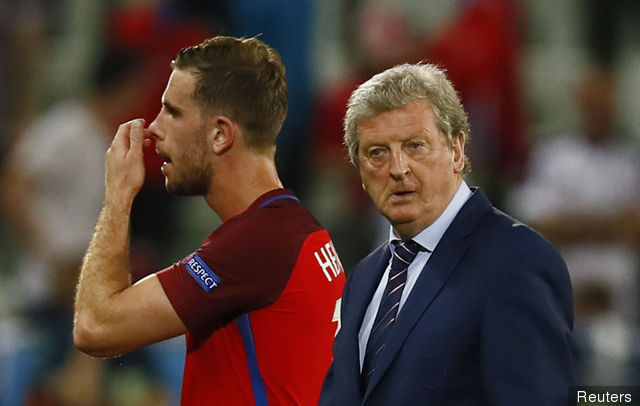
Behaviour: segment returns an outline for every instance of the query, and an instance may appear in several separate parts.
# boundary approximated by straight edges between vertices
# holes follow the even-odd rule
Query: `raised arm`
[[[121,125],[106,155],[106,182],[105,201],[93,237],[83,261],[76,293],[74,320],[74,343],[82,351],[94,356],[116,356],[155,342],[185,333],[186,328],[174,310],[156,276],[152,275],[131,286],[130,280],[129,255],[129,229],[131,208],[135,197],[144,182],[145,174],[143,158],[144,136],[144,120],[138,119]]]

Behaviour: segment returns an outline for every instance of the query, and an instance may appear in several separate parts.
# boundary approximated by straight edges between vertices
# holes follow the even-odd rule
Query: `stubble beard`
[[[198,142],[183,154],[180,160],[181,164],[181,170],[176,167],[178,178],[176,182],[169,184],[167,178],[166,189],[170,194],[180,196],[206,196],[211,182],[213,171],[206,158],[206,152],[207,146],[203,134],[198,134]]]
[[[193,166],[182,171],[181,176],[181,181],[175,183],[167,184],[166,189],[170,194],[178,196],[205,196],[207,193],[209,188],[211,177],[211,172],[208,167],[204,167],[204,164],[199,167]]]

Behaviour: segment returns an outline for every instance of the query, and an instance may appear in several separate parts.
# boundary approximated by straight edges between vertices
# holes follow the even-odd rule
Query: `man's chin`
[[[393,224],[402,224],[409,223],[416,220],[418,216],[414,210],[406,205],[397,205],[387,210],[383,213],[389,220]]]

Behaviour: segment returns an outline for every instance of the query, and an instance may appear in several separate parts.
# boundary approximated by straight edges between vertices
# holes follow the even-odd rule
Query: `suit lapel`
[[[390,258],[390,252],[386,242],[360,262],[349,277],[347,297],[345,297],[341,330],[335,341],[342,347],[334,352],[342,354],[341,359],[334,359],[335,380],[341,382],[339,387],[345,389],[344,393],[334,395],[344,400],[354,398],[352,391],[358,392],[357,398],[361,398],[361,391],[358,335],[367,308]],[[348,404],[343,402],[337,404]]]
[[[415,325],[422,315],[433,301],[446,283],[469,244],[466,237],[475,230],[480,219],[484,213],[491,208],[490,204],[483,193],[479,190],[474,190],[474,193],[462,208],[439,242],[424,268],[413,289],[402,308],[384,351],[380,355],[376,368],[364,397],[363,402],[368,398],[371,392],[382,378]]]
[[[368,306],[387,266],[391,255],[387,244],[385,243],[376,249],[371,255],[366,258],[354,272],[352,284],[355,288],[350,297],[348,305],[349,317],[353,317],[353,326],[358,332],[361,325]]]

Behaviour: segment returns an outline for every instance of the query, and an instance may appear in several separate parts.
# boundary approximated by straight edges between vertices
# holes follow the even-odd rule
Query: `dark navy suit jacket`
[[[571,287],[566,265],[555,249],[537,233],[492,207],[482,190],[476,189],[459,212],[435,249],[405,303],[372,378],[372,383],[366,392],[362,389],[359,365],[358,333],[366,310],[390,258],[389,246],[385,243],[361,261],[350,274],[343,294],[341,319],[342,327],[334,343],[334,360],[324,383],[320,400],[322,406],[382,405],[387,406],[439,405],[444,406],[473,405],[520,406],[567,405],[568,388],[576,383],[570,344],[573,319]]]

